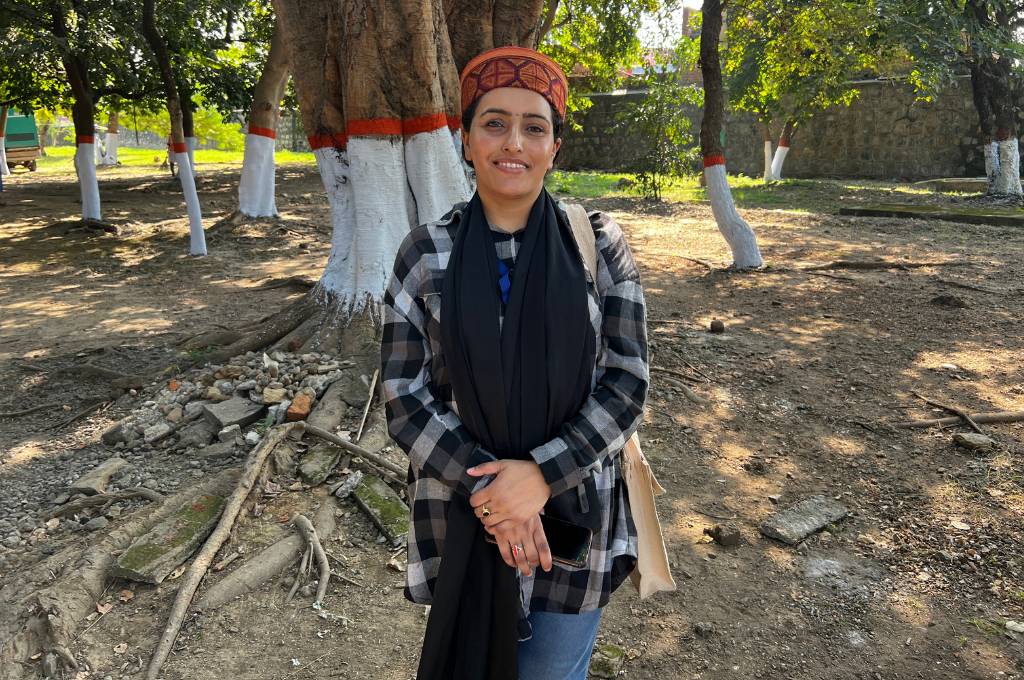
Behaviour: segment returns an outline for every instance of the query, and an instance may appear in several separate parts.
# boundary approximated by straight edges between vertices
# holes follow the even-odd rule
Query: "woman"
[[[415,228],[402,243],[384,300],[382,371],[390,435],[410,455],[410,520],[407,599],[432,605],[417,677],[424,679],[585,680],[602,607],[635,566],[637,541],[617,455],[640,421],[648,383],[645,307],[638,271],[618,224],[602,212],[590,215],[599,251],[597,272],[587,272],[564,211],[543,188],[544,179],[558,151],[567,95],[567,79],[555,63],[534,50],[510,47],[488,51],[473,59],[462,72],[463,154],[477,176],[477,193],[437,222]],[[540,514],[593,530],[590,548],[582,568],[553,563]]]

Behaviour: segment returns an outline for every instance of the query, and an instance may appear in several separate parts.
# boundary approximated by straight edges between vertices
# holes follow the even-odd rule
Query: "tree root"
[[[71,668],[75,660],[62,652],[71,647],[76,628],[94,608],[102,596],[108,572],[116,552],[126,549],[134,540],[176,511],[185,500],[184,493],[165,499],[161,504],[148,507],[118,526],[102,539],[61,566],[53,563],[57,577],[50,585],[31,594],[23,600],[21,610],[27,613],[19,631],[0,643],[0,680],[20,680],[36,674],[32,670],[32,661],[39,653],[54,652]],[[213,492],[229,486],[236,471],[228,471],[208,480],[200,488]]]
[[[304,538],[298,534],[291,534],[275,543],[249,559],[206,591],[197,603],[196,608],[204,612],[210,611],[240,596],[256,590],[264,583],[278,575],[298,558],[305,543]],[[333,497],[327,496],[314,514],[313,523],[319,535],[329,536],[334,532],[336,519],[335,512],[337,505]]]
[[[268,347],[289,333],[310,317],[314,312],[314,307],[307,299],[299,303],[289,305],[262,324],[254,331],[245,334],[236,341],[212,352],[208,360],[214,363],[218,363],[249,351],[261,350]]]
[[[122,500],[126,500],[134,498],[142,498],[154,502],[162,502],[165,498],[162,494],[144,487],[134,487],[120,492],[99,494],[78,499],[54,509],[41,516],[44,521],[55,517],[80,511],[87,508],[109,504]]]
[[[315,286],[316,282],[307,278],[295,276],[281,279],[273,279],[250,290],[263,291],[286,287],[293,287],[302,288],[308,290]]]
[[[248,496],[268,457],[276,446],[294,430],[301,432],[304,423],[298,422],[272,428],[252,452],[235,489],[225,503],[219,522],[196,555],[181,581],[164,631],[148,665],[145,676],[147,680],[156,680],[176,638],[196,590],[211,564],[217,552],[229,536],[233,525],[245,500]]]
[[[809,272],[838,269],[855,270],[910,269],[949,266],[967,266],[973,263],[965,261],[904,262],[898,262],[881,259],[879,260],[836,260],[825,264],[798,268],[798,271]]]
[[[314,601],[314,608],[321,606],[327,592],[331,570],[328,560],[315,528],[308,518],[300,514],[296,514],[292,519],[292,524],[301,532],[317,562],[319,574],[317,595]]]
[[[242,337],[243,333],[237,330],[229,329],[218,329],[201,333],[191,336],[178,344],[177,346],[184,351],[195,351],[204,349],[208,347],[229,345],[237,341]]]
[[[50,225],[50,228],[64,228],[62,234],[66,235],[73,232],[86,230],[93,231],[100,231],[118,236],[120,228],[108,222],[89,218],[58,221]]]
[[[969,416],[978,424],[995,423],[1012,423],[1024,421],[1024,411],[1009,412],[975,413]],[[893,423],[893,427],[905,429],[952,425],[964,422],[960,415],[942,418],[917,420]]]

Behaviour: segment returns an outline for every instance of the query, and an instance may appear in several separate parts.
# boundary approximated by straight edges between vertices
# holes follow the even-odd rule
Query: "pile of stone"
[[[337,361],[327,354],[311,353],[299,355],[276,351],[269,354],[249,352],[222,365],[208,366],[180,379],[172,379],[142,404],[138,409],[102,434],[103,442],[117,450],[132,449],[144,446],[197,451],[204,456],[219,456],[231,453],[237,447],[255,447],[267,427],[287,421],[304,420],[330,384],[339,379],[350,363]]]

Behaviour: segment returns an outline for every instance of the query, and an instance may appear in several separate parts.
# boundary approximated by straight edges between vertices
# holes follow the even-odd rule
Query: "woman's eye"
[[[502,125],[501,121],[497,119],[493,119],[491,120],[486,122],[485,125],[489,127],[501,127]]]
[[[533,134],[543,134],[546,132],[545,129],[539,126],[530,126],[528,129],[529,132]]]

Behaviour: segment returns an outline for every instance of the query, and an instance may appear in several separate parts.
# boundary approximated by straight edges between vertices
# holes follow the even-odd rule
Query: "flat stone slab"
[[[298,467],[298,473],[301,479],[307,484],[314,486],[321,484],[334,469],[343,455],[343,450],[339,447],[327,444],[317,444],[309,449],[300,460]]]
[[[379,478],[373,475],[366,475],[351,495],[362,511],[366,513],[392,546],[398,547],[408,530],[409,516],[409,509],[395,491]]]
[[[103,493],[110,480],[117,472],[128,464],[123,458],[113,457],[108,459],[79,478],[69,489],[69,493],[79,493],[87,495],[94,495]]]
[[[844,505],[832,499],[821,496],[814,496],[806,499],[770,518],[760,527],[760,531],[764,536],[778,540],[790,545],[795,545],[812,534],[848,515],[849,511]]]
[[[178,566],[186,561],[212,531],[218,520],[226,500],[226,495],[203,493],[192,497],[184,503],[169,517],[134,542],[118,559],[110,575],[144,583],[159,584]]]
[[[953,208],[941,206],[891,204],[881,204],[876,206],[846,207],[840,209],[839,214],[856,216],[931,219],[971,224],[1024,227],[1024,210],[989,208]]]
[[[237,425],[242,428],[257,420],[263,412],[265,407],[254,403],[245,397],[234,397],[223,402],[207,404],[203,406],[203,416],[220,430],[231,425]]]

